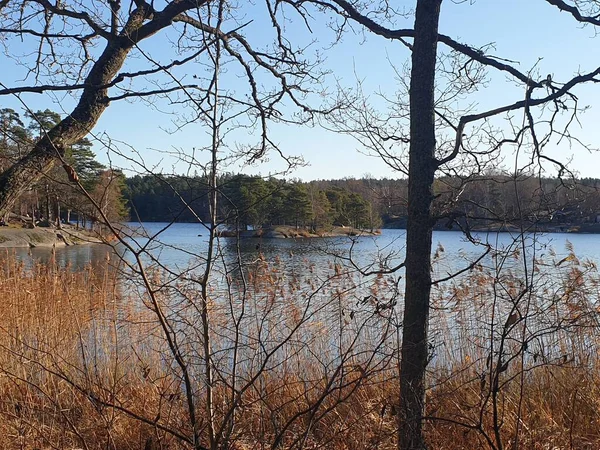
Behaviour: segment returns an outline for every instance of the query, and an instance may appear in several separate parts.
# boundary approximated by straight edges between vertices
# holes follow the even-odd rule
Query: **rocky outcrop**
[[[5,226],[0,227],[0,248],[14,248],[57,247],[84,244],[87,243],[99,243],[103,241],[97,236],[86,231],[77,230],[73,227],[67,226],[60,230],[49,228],[38,227],[32,228]]]

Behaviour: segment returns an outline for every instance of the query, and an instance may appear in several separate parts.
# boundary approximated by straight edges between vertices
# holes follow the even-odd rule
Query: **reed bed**
[[[399,307],[393,279],[382,276],[365,279],[334,264],[328,276],[289,276],[276,266],[258,260],[242,278],[226,278],[227,286],[212,289],[208,305],[208,334],[211,340],[210,367],[214,376],[209,389],[206,384],[203,324],[199,317],[199,286],[192,279],[169,281],[163,273],[150,273],[151,289],[135,287],[109,265],[78,271],[47,265],[25,265],[9,254],[0,257],[0,449],[185,449],[210,447],[209,424],[219,433],[212,447],[236,449],[389,449],[396,448],[398,383]],[[499,262],[477,267],[460,280],[435,287],[433,302],[426,430],[428,442],[435,449],[513,448],[550,449],[591,449],[600,447],[600,384],[597,270],[593,264],[579,261],[571,254],[568,260],[539,260],[524,283],[522,273],[504,269]],[[165,335],[176,340],[177,355]],[[205,408],[210,394],[212,409]],[[195,430],[201,442],[193,442]]]

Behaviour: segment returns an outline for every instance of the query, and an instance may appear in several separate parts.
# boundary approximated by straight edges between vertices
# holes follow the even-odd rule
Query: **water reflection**
[[[293,272],[301,272],[310,265],[325,268],[330,266],[334,260],[346,263],[351,256],[353,262],[362,269],[371,270],[385,266],[396,266],[404,257],[405,230],[382,230],[381,236],[289,239],[271,239],[253,238],[238,240],[234,238],[223,238],[219,240],[218,257],[229,265],[235,265],[239,254],[243,265],[260,260],[277,263],[280,267]],[[196,272],[202,270],[208,246],[206,229],[200,224],[183,224],[147,223],[143,225],[144,232],[131,237],[129,241],[136,250],[143,249],[151,256],[143,258],[146,263],[156,262],[175,271],[185,270],[194,267]],[[110,246],[87,244],[53,249],[45,248],[21,249],[8,249],[27,264],[56,262],[59,267],[69,266],[74,270],[80,269],[89,264],[93,265],[101,264],[109,258],[114,251]],[[460,231],[436,231],[433,235],[433,252],[437,257],[437,270],[441,275],[465,266],[482,254],[484,248],[467,241]],[[566,242],[571,242],[577,255],[581,258],[588,258],[596,261],[600,259],[600,237],[596,235],[584,235],[555,233],[529,236],[526,244],[529,253],[534,248],[538,257],[549,253],[551,248],[559,255],[567,255]],[[475,237],[499,249],[512,245],[516,236],[510,233],[479,233]],[[117,245],[117,250],[131,261],[131,256]],[[131,228],[140,230],[140,224],[129,224]]]
[[[58,267],[63,268],[69,267],[73,271],[81,270],[90,264],[93,267],[104,265],[110,258],[114,251],[111,247],[103,244],[83,244],[64,247],[50,248],[33,248],[29,249],[25,248],[5,249],[8,255],[13,254],[28,267],[30,267],[35,264],[54,264]]]

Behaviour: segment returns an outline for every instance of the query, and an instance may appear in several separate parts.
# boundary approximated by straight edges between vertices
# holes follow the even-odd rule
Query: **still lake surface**
[[[351,254],[358,266],[366,268],[375,261],[386,258],[389,265],[397,264],[404,257],[405,230],[393,229],[383,229],[380,236],[346,237],[302,239],[273,239],[251,238],[238,241],[232,238],[222,238],[218,241],[223,260],[232,260],[236,257],[238,248],[243,261],[251,261],[260,258],[268,262],[278,262],[295,271],[301,270],[311,264],[318,267],[333,262],[338,255],[347,257]],[[128,223],[129,227],[138,231],[141,235],[128,241],[136,248],[146,246],[150,254],[163,265],[172,269],[179,270],[194,266],[201,267],[201,257],[206,253],[208,232],[202,225],[195,223],[177,223],[169,226],[165,223]],[[13,249],[17,257],[28,263],[38,262],[45,263],[53,258],[60,267],[69,266],[75,269],[102,263],[114,251],[105,245],[79,245],[52,250],[44,248],[26,249]],[[600,262],[600,235],[564,233],[542,233],[528,237],[529,249],[535,242],[536,256],[542,257],[554,251],[558,257],[568,254],[567,245],[571,244],[578,258]],[[433,252],[438,248],[443,249],[439,263],[439,271],[444,272],[459,268],[482,253],[482,247],[467,241],[462,233],[457,231],[435,231],[433,235]],[[506,232],[475,233],[475,237],[500,249],[511,245],[518,234]],[[372,268],[379,268],[378,261]]]
[[[309,292],[322,281],[337,269],[332,265],[336,261],[348,264],[342,257],[348,257],[351,250],[354,263],[364,269],[379,269],[377,261],[387,258],[388,265],[393,266],[404,259],[405,230],[385,230],[378,236],[301,239],[245,239],[223,238],[219,240],[219,261],[213,275],[213,287],[225,293],[228,285],[239,290],[239,283],[229,283],[227,276],[238,277],[237,262],[248,269],[262,267],[262,261],[270,262],[278,274],[285,274],[283,283],[294,280]],[[468,341],[474,343],[486,341],[489,329],[481,324],[491,323],[493,313],[501,317],[511,309],[512,303],[504,299],[489,305],[477,297],[468,302],[454,302],[452,287],[467,277],[467,272],[450,282],[438,284],[436,294],[442,307],[431,312],[430,337],[436,348],[436,361],[443,366],[452,362],[461,345]],[[128,240],[136,248],[146,247],[151,256],[176,274],[170,280],[177,280],[180,273],[189,270],[196,273],[186,274],[194,276],[202,271],[204,255],[207,249],[207,232],[200,224],[182,224],[146,223],[143,228],[149,237],[140,236]],[[544,270],[535,276],[544,276],[544,285],[553,290],[552,282],[556,280],[556,292],[560,293],[561,278],[554,276],[556,267],[561,270],[568,268],[567,264],[555,264],[570,253],[570,246],[581,261],[588,259],[600,264],[600,235],[556,233],[530,236],[526,239],[529,251],[536,249],[535,257],[549,261]],[[17,249],[12,251],[26,264],[54,262],[59,266],[74,270],[90,266],[105,267],[108,260],[110,265],[120,263],[116,251],[130,262],[133,258],[120,248],[115,249],[102,245],[80,245],[55,249]],[[436,231],[433,235],[433,252],[438,255],[432,274],[434,280],[441,279],[466,267],[483,252],[483,248],[467,241],[460,231]],[[358,277],[352,274],[353,280],[360,278],[360,283],[353,284],[352,293],[346,297],[343,310],[355,312],[365,320],[376,320],[364,339],[370,345],[370,332],[376,337],[381,325],[373,314],[373,306],[366,302],[372,291],[369,283],[376,277]],[[338,285],[332,283],[312,300],[308,331],[312,322],[336,329],[342,319],[339,313],[342,309],[332,295]],[[245,311],[251,313],[244,316],[249,322],[257,314],[265,314],[274,323],[278,323],[280,317],[285,317],[289,301],[263,308],[267,295],[255,297]],[[402,302],[396,303],[397,295],[402,293],[403,285],[402,273],[393,274],[394,283],[383,285],[397,288],[379,292],[377,304],[399,305],[393,311],[391,323],[400,324]],[[480,233],[474,236],[500,250],[514,245],[516,234],[505,233]],[[126,288],[143,296],[135,277],[125,276]],[[487,256],[482,262],[492,272],[500,259]],[[547,349],[559,349],[549,336],[537,343]],[[546,314],[537,312],[533,317],[544,327]],[[308,297],[301,291],[296,291],[297,300],[301,303]],[[514,272],[519,276],[524,268],[518,261]],[[239,306],[240,292],[234,292],[235,304]],[[152,258],[145,256],[144,260],[152,265]],[[244,327],[250,329],[254,324],[245,322]],[[139,228],[140,224],[129,224],[131,228]],[[546,293],[537,300],[545,302]],[[332,339],[325,344],[335,346]],[[227,273],[221,269],[227,265]],[[535,328],[530,320],[529,328]]]

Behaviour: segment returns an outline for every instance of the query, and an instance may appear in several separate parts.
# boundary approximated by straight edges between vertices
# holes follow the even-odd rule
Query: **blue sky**
[[[455,2],[444,0],[439,31],[472,46],[495,45],[490,53],[516,62],[524,73],[533,68],[543,77],[550,73],[557,82],[566,80],[578,72],[594,69],[600,62],[600,37],[595,39],[593,27],[580,27],[572,17],[541,0],[483,0]],[[189,154],[207,140],[206,128],[199,124],[191,124],[177,131],[172,116],[161,111],[177,111],[177,106],[158,101],[155,108],[143,102],[119,101],[109,107],[94,130],[96,136],[108,136],[117,145],[127,154],[129,145],[136,149],[148,165],[167,172],[195,170],[173,160],[168,152],[181,151]],[[376,177],[401,177],[378,158],[365,155],[366,150],[354,137],[331,132],[317,126],[309,127],[275,125],[270,128],[272,137],[287,155],[302,155],[309,165],[292,172],[291,177],[310,179],[360,177],[366,174]],[[325,80],[332,94],[337,84],[351,89],[360,79],[364,90],[376,105],[382,104],[375,93],[381,91],[388,100],[393,100],[397,86],[391,62],[400,69],[411,55],[401,44],[363,33],[358,26],[354,26],[355,33],[346,33],[341,43],[326,50],[324,68],[331,72]],[[522,99],[524,90],[504,75],[490,72],[488,87],[472,97],[461,99],[461,104],[473,104],[474,112]],[[592,108],[580,117],[580,123],[574,123],[572,133],[592,147],[600,147],[600,136],[595,132],[600,123],[600,85],[584,87],[576,91],[581,106],[588,105]],[[563,160],[572,159],[571,167],[582,176],[598,177],[598,155],[570,146],[564,142],[558,146],[552,143],[547,147],[550,154]],[[316,14],[310,36],[296,20],[287,25],[290,36],[299,42],[317,41],[309,48],[314,50],[329,46],[333,36],[323,23],[323,16]],[[67,113],[74,103],[69,96],[44,96],[31,94],[20,97],[32,110],[48,108]],[[254,21],[243,31],[257,40],[268,36],[269,24],[263,18],[257,6],[246,7],[246,19]],[[156,59],[167,60],[173,47],[167,38],[172,36],[162,34],[156,36],[142,48]],[[279,172],[285,165],[276,155],[270,155],[265,162],[249,167],[231,166],[229,170],[266,174]],[[0,81],[9,87],[24,75],[21,69],[3,55],[0,59]],[[30,43],[20,44],[13,40],[9,42],[9,51],[26,53],[32,48]],[[229,89],[240,89],[242,81],[233,75],[224,77],[223,83]],[[3,107],[21,108],[16,98],[0,98]],[[113,153],[109,159],[115,164],[126,168],[131,164]],[[105,147],[95,145],[100,161],[109,162]],[[244,133],[240,129],[232,135],[238,143],[244,143]],[[399,19],[397,27],[410,26],[410,20]],[[128,67],[129,71],[142,62],[135,59]],[[414,1],[397,2],[410,8]],[[188,81],[190,74],[178,73]],[[508,153],[505,160],[510,161],[512,156]],[[554,175],[550,167],[547,175]]]

